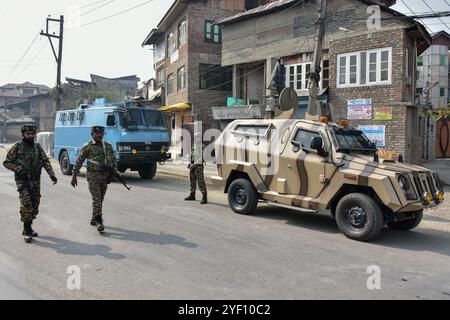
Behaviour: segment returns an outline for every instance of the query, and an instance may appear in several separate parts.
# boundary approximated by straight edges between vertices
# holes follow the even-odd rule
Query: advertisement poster
[[[385,145],[385,126],[383,125],[360,125],[357,129],[363,131],[366,136],[371,140],[369,141],[376,143],[377,147],[384,147]]]
[[[350,120],[368,120],[372,119],[372,100],[370,99],[351,99],[353,100],[348,100],[347,105],[348,110],[347,117]]]
[[[374,119],[377,120],[392,120],[393,118],[393,108],[391,107],[379,107],[374,109]]]

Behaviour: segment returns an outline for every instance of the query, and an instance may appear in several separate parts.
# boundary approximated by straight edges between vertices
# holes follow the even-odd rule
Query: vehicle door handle
[[[288,164],[288,168],[291,169],[292,169],[292,164]]]

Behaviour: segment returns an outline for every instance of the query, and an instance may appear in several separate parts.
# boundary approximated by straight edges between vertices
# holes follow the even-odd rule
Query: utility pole
[[[4,97],[4,108],[3,119],[4,119],[3,123],[3,127],[2,142],[5,143],[7,142],[7,112],[8,98],[6,97]]]
[[[317,24],[318,22],[318,32],[315,41],[314,60],[313,58],[312,72],[310,72],[309,77],[308,90],[309,88],[309,99],[308,106],[305,118],[309,120],[318,120],[318,116],[322,115],[323,111],[321,105],[318,110],[317,96],[319,91],[319,81],[320,79],[321,65],[323,44],[325,32],[325,23],[327,8],[327,0],[317,0],[318,4],[319,14]]]
[[[60,19],[46,18],[46,33],[42,29],[40,34],[43,36],[47,36],[49,40],[53,53],[57,63],[57,75],[56,96],[55,100],[56,102],[56,109],[57,111],[61,110],[61,95],[62,95],[61,76],[62,56],[63,46],[64,19],[65,17],[61,14]],[[56,36],[54,31],[51,35],[49,32],[49,22],[59,22],[60,27],[58,36],[57,34]],[[58,53],[56,53],[55,48],[52,41],[52,37],[58,39],[59,44],[58,49]]]

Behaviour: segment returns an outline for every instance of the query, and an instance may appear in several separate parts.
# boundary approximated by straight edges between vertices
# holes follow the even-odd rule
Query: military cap
[[[105,129],[103,126],[94,126],[91,128],[91,132],[93,133],[95,132],[100,133],[104,133]]]
[[[28,124],[21,126],[21,131],[22,133],[27,132],[32,132],[36,133],[37,131],[37,127],[34,125]]]

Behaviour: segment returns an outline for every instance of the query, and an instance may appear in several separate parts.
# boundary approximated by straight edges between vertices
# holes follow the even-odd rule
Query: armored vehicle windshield
[[[131,108],[121,113],[121,124],[123,128],[129,131],[142,130],[148,130],[153,129],[166,128],[165,122],[162,115],[161,111],[133,108]]]
[[[343,152],[350,153],[348,152],[372,153],[377,152],[376,145],[370,141],[367,137],[362,131],[351,128],[343,128],[335,126],[332,126],[330,130],[335,144],[338,152]]]

